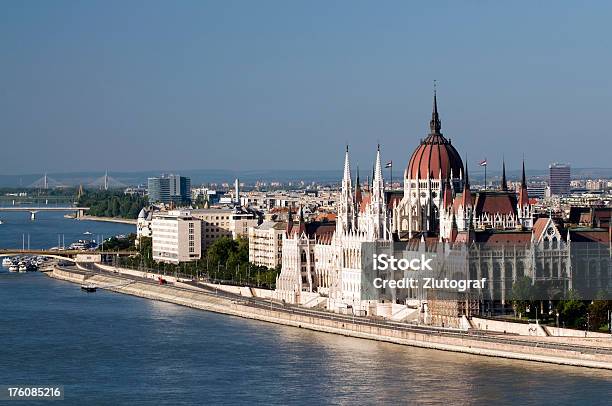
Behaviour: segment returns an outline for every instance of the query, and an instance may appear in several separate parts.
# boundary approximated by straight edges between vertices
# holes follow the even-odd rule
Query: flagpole
[[[487,164],[486,159],[485,157],[485,161],[484,170],[485,170],[484,175],[484,188],[486,191],[487,187]]]
[[[393,190],[393,184],[392,167],[392,163],[391,161],[390,170],[390,190]]]

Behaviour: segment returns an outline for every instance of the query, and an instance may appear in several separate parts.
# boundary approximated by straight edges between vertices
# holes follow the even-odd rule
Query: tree
[[[520,316],[525,313],[527,308],[531,306],[537,297],[537,288],[533,284],[532,279],[528,276],[524,276],[516,280],[512,287],[511,296],[515,310]]]
[[[588,307],[589,321],[590,326],[592,330],[598,330],[603,327],[608,325],[609,319],[608,313],[612,308],[612,301],[606,300],[607,296],[606,292],[601,291],[596,294],[595,298],[592,302]]]
[[[583,327],[586,322],[586,315],[587,307],[576,290],[569,290],[565,299],[559,302],[559,312],[561,317],[565,324],[572,327]]]

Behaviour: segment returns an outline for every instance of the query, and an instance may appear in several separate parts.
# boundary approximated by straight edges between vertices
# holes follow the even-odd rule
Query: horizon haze
[[[418,4],[395,1],[374,4],[367,2],[195,1],[59,2],[4,2],[0,7],[0,49],[5,56],[0,81],[0,126],[5,154],[0,162],[0,174],[84,172],[134,172],[177,167],[228,170],[336,170],[341,168],[345,143],[351,146],[351,164],[366,169],[372,166],[377,143],[381,143],[383,160],[394,162],[394,176],[401,174],[419,140],[427,135],[432,103],[433,81],[437,79],[438,101],[443,134],[468,155],[470,167],[486,157],[491,169],[500,167],[503,156],[509,170],[518,170],[524,155],[527,167],[542,168],[554,161],[571,163],[572,167],[609,167],[610,132],[602,123],[611,113],[609,73],[612,69],[612,55],[609,48],[611,4],[600,0],[586,5],[569,2],[463,3]]]

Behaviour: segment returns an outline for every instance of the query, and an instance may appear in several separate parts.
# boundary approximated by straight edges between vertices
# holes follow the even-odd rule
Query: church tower
[[[378,145],[376,155],[372,187],[371,198],[369,215],[371,216],[373,229],[371,230],[373,238],[378,239],[383,239],[387,238],[387,212],[384,188],[384,182],[381,163],[380,152],[380,145]]]
[[[532,208],[529,202],[528,192],[526,180],[525,167],[525,163],[523,159],[522,168],[522,177],[517,206],[518,211],[519,223],[523,228],[530,229],[533,227],[533,223]]]

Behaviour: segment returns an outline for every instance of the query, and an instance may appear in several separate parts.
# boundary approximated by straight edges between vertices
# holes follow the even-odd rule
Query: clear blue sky
[[[311,1],[6,1],[0,2],[0,131],[2,142],[0,174],[93,170],[243,169],[341,169],[344,144],[350,143],[354,164],[371,167],[377,141],[382,144],[383,160],[392,160],[399,176],[420,138],[426,136],[431,109],[432,81],[437,78],[443,132],[473,164],[486,156],[492,166],[498,165],[504,153],[510,169],[518,169],[523,152],[530,168],[544,168],[551,160],[566,161],[577,167],[610,167],[612,100],[612,24],[612,2],[579,2],[543,1],[507,2]]]

